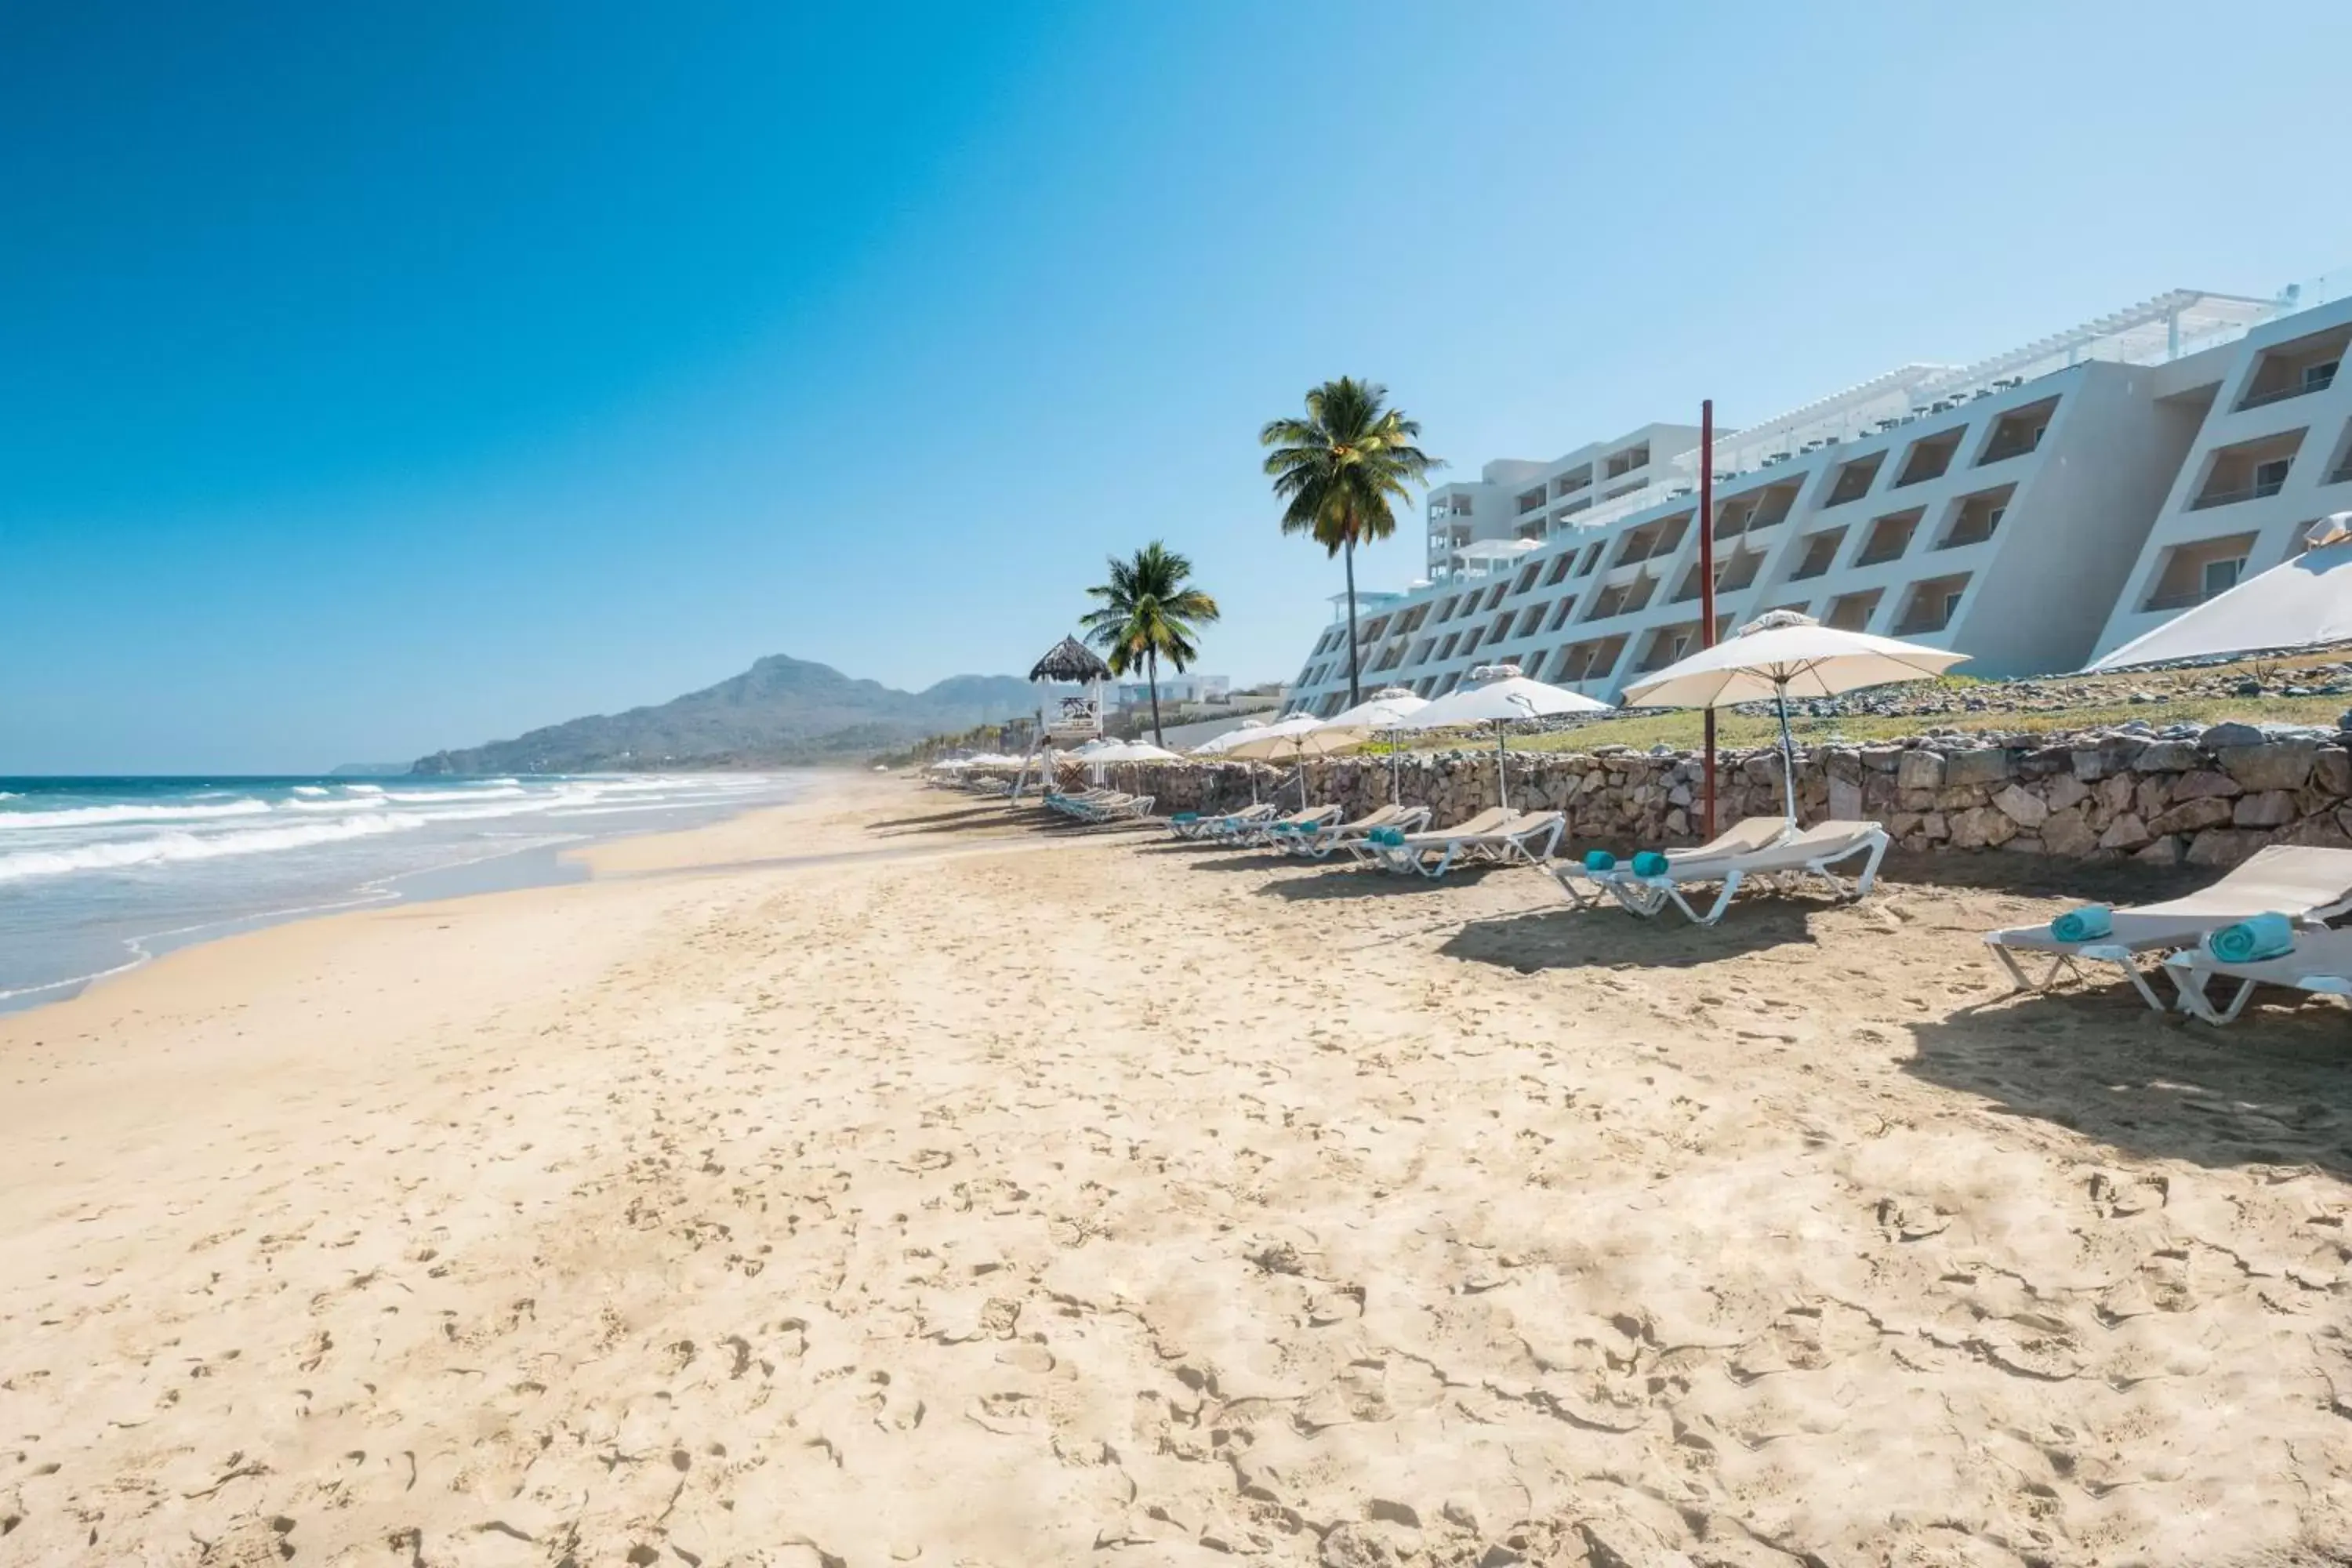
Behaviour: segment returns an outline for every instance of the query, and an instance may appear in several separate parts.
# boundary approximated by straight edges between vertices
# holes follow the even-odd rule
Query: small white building
[[[1719,632],[1774,608],[1970,653],[1968,672],[2003,677],[2073,669],[2235,580],[2284,558],[2312,520],[2352,504],[2352,381],[2336,375],[2352,322],[2351,276],[2260,298],[2179,289],[1967,366],[1912,363],[1762,424],[1717,435],[1711,518]],[[1451,690],[1475,666],[1507,659],[1538,678],[1613,701],[1626,683],[1698,646],[1697,427],[1653,424],[1544,463],[1503,460],[1428,494],[1427,581],[1359,602],[1363,688],[1401,683],[1427,697]],[[1348,701],[1345,599],[1296,680],[1296,705],[1328,715]]]

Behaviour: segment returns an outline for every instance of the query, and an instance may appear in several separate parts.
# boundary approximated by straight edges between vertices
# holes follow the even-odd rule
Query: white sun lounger
[[[1447,829],[1405,835],[1401,845],[1365,841],[1364,851],[1372,863],[1386,870],[1418,873],[1433,879],[1441,878],[1456,864],[1521,862],[1540,868],[1566,828],[1565,817],[1559,812],[1523,814],[1502,808],[1495,808]]]
[[[1244,830],[1273,816],[1277,809],[1273,804],[1258,804],[1234,812],[1198,816],[1190,821],[1171,820],[1170,826],[1172,835],[1184,839],[1209,839]]]
[[[1391,827],[1409,834],[1424,826],[1432,815],[1428,807],[1396,805],[1383,807],[1349,823],[1332,823],[1311,832],[1287,836],[1279,846],[1287,852],[1318,859],[1324,858],[1343,847],[1360,857],[1365,836],[1377,827]]]
[[[1657,915],[1669,902],[1696,923],[1712,926],[1722,918],[1743,882],[1757,879],[1778,879],[1790,887],[1807,878],[1819,879],[1840,899],[1859,899],[1868,893],[1890,839],[1879,823],[1831,821],[1808,827],[1761,848],[1738,851],[1706,858],[1693,857],[1671,862],[1665,873],[1643,878],[1623,868],[1610,876],[1608,889],[1629,910],[1646,918]],[[1687,901],[1683,889],[1695,885],[1719,882],[1722,889],[1703,915]],[[1867,858],[1857,879],[1851,887],[1829,868],[1859,856]]]
[[[1234,840],[1241,845],[1282,847],[1296,834],[1318,829],[1335,821],[1343,810],[1338,804],[1314,807],[1257,823],[1243,830]]]
[[[1778,843],[1793,832],[1783,816],[1771,816],[1744,818],[1710,841],[1699,846],[1664,851],[1670,868],[1760,850]],[[1611,891],[1611,883],[1621,875],[1630,875],[1630,868],[1623,861],[1607,870],[1595,872],[1573,858],[1550,863],[1546,868],[1572,904],[1580,909],[1595,906]]]
[[[2175,983],[2183,1010],[2211,1025],[2225,1025],[2237,1019],[2260,984],[2352,999],[2352,930],[2316,928],[2296,930],[2294,950],[2283,957],[2242,963],[2226,963],[2197,946],[2179,952],[2165,959],[2164,967]],[[2226,1008],[2217,1009],[2206,994],[2206,984],[2217,977],[2239,981],[2238,989]]]
[[[1996,931],[1984,937],[2021,990],[2046,991],[2066,975],[2079,975],[2084,963],[2113,964],[2121,970],[2153,1011],[2168,1012],[2139,964],[2139,956],[2193,948],[2210,931],[2257,914],[2276,911],[2301,924],[2318,925],[2352,909],[2352,849],[2274,845],[2263,847],[2208,888],[2177,900],[2115,910],[2110,931],[2083,943],[2069,943],[2054,938],[2046,925]],[[2037,982],[2027,973],[2016,955],[2029,952],[2052,957],[2051,969]]]

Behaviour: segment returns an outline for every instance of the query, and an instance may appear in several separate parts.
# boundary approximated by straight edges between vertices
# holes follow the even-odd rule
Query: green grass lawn
[[[1885,717],[1851,715],[1830,719],[1793,716],[1791,728],[1801,747],[1839,740],[1853,742],[1895,740],[1936,730],[2013,732],[2055,732],[2105,727],[2139,719],[2158,727],[2177,723],[2210,724],[2225,721],[2332,725],[2348,704],[2338,697],[2185,698],[2152,704],[2118,703],[2026,711],[1946,713]],[[1702,742],[1703,715],[1696,710],[1674,710],[1597,721],[1569,731],[1510,738],[1513,752],[1588,752],[1597,745],[1620,744],[1645,751],[1660,742],[1678,750],[1696,750]],[[1727,711],[1718,716],[1718,745],[1727,750],[1773,745],[1778,731],[1773,717]],[[1412,739],[1410,749],[1431,750],[1492,744],[1491,734],[1475,739]]]

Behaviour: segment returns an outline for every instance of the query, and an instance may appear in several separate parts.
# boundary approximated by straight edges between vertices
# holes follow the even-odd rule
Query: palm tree
[[[1349,619],[1349,705],[1361,701],[1353,554],[1358,544],[1386,539],[1395,532],[1392,500],[1409,499],[1409,486],[1444,464],[1412,444],[1420,435],[1419,424],[1384,405],[1386,387],[1344,376],[1307,392],[1305,418],[1285,417],[1267,422],[1260,433],[1261,445],[1273,449],[1264,461],[1276,497],[1287,502],[1282,531],[1308,533],[1330,553],[1345,556]]]
[[[1105,661],[1114,675],[1125,675],[1139,663],[1144,667],[1150,693],[1154,743],[1162,743],[1157,687],[1158,663],[1164,657],[1180,674],[1198,654],[1196,625],[1219,620],[1220,609],[1211,595],[1185,584],[1192,571],[1191,561],[1155,540],[1125,562],[1114,557],[1108,560],[1109,582],[1087,590],[1102,605],[1082,618],[1087,639],[1105,649]]]

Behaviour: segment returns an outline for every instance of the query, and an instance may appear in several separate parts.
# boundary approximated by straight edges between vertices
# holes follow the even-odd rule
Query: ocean
[[[428,897],[583,878],[560,851],[597,838],[700,825],[792,796],[790,776],[701,774],[457,779],[313,777],[131,778],[0,778],[0,1011],[68,997],[93,981],[134,968],[173,948],[291,918]]]

